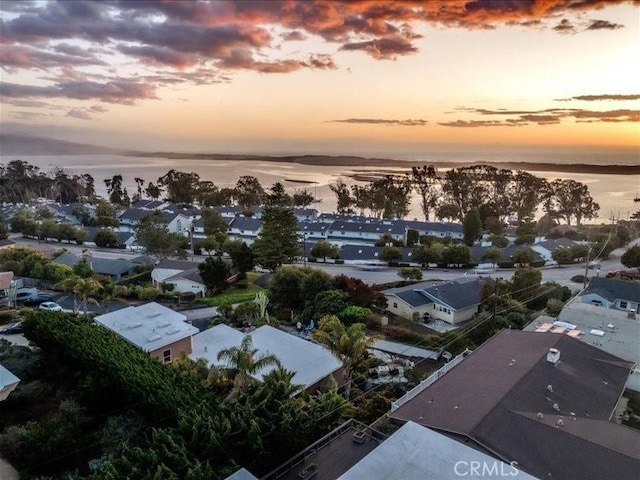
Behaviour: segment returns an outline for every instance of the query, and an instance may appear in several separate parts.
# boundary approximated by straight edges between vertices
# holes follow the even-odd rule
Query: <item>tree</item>
[[[511,295],[514,299],[525,302],[530,301],[538,292],[542,276],[541,272],[538,269],[530,267],[525,267],[523,268],[519,268],[515,271],[511,281]]]
[[[145,190],[146,195],[150,198],[154,200],[158,200],[162,192],[162,189],[158,186],[154,184],[151,182],[149,182]]]
[[[128,287],[121,285],[109,280],[102,283],[102,289],[100,290],[102,303],[105,314],[109,312],[109,306],[111,302],[118,298],[125,296],[128,292]]]
[[[463,221],[464,239],[466,244],[470,246],[478,239],[482,236],[482,223],[480,218],[480,214],[477,207],[472,207],[465,216]]]
[[[254,269],[255,263],[255,257],[254,253],[248,245],[243,241],[239,239],[227,240],[222,248],[230,255],[232,262],[232,266],[236,268],[241,273],[245,273]]]
[[[418,268],[402,268],[398,270],[398,276],[404,280],[415,281],[421,281],[423,277],[422,271]]]
[[[206,208],[202,210],[202,216],[204,227],[204,232],[207,237],[212,236],[222,245],[226,239],[229,225],[219,212],[210,208]]]
[[[527,266],[534,261],[535,253],[532,249],[527,247],[517,251],[511,256],[512,261],[516,264],[523,266]]]
[[[192,172],[187,173],[172,169],[163,176],[157,179],[158,186],[166,188],[167,196],[167,200],[182,205],[190,206],[193,205],[198,189],[199,183],[199,174]]]
[[[304,312],[306,318],[317,318],[325,315],[336,314],[348,306],[349,295],[344,291],[337,289],[331,289],[319,292],[308,305]]]
[[[72,293],[74,297],[74,311],[78,310],[79,305],[85,314],[87,313],[89,300],[93,303],[98,303],[92,296],[101,290],[102,286],[96,279],[90,278],[82,278],[76,275],[68,277],[62,282],[61,286],[63,290]]]
[[[252,246],[256,257],[256,262],[263,267],[273,271],[285,263],[290,263],[296,259],[300,253],[300,249],[298,245],[297,224],[297,219],[294,214],[292,208],[280,206],[268,206],[264,208],[262,218],[262,228],[257,238]]]
[[[257,178],[252,176],[241,176],[236,184],[234,197],[239,205],[245,208],[248,208],[254,205],[261,205],[265,192]]]
[[[366,351],[377,338],[372,336],[368,337],[365,333],[365,325],[360,323],[356,323],[347,327],[335,316],[327,316],[320,319],[318,327],[313,333],[314,337],[323,344],[341,361],[344,366],[344,377],[346,382],[344,392],[345,399],[349,398],[354,369],[364,358]]]
[[[549,184],[548,193],[545,202],[545,210],[556,218],[563,218],[569,226],[575,217],[577,226],[581,225],[582,220],[595,218],[600,208],[594,201],[588,190],[588,186],[571,179],[557,179]]]
[[[456,204],[450,203],[446,203],[436,208],[435,217],[441,220],[446,219],[451,222],[455,219],[460,217],[460,208]]]
[[[533,220],[537,208],[543,199],[546,191],[546,180],[542,179],[524,171],[518,171],[513,175],[505,194],[510,201],[509,211],[515,213],[518,222],[528,222]]]
[[[315,199],[314,195],[307,189],[306,188],[299,190],[297,188],[292,197],[292,202],[294,206],[304,208],[310,205]]]
[[[164,215],[160,211],[156,211],[142,218],[136,230],[135,235],[139,244],[145,248],[146,253],[159,259],[164,259],[171,256],[176,255],[180,256],[184,251],[181,247],[181,243],[185,238],[169,232]]]
[[[353,211],[351,207],[353,203],[353,199],[352,198],[348,187],[342,178],[338,178],[334,183],[330,183],[329,186],[330,190],[336,195],[337,199],[337,212],[341,214],[352,213]]]
[[[413,189],[420,195],[420,206],[427,223],[430,219],[430,214],[431,210],[435,209],[438,203],[441,193],[436,169],[431,166],[412,167],[410,178]]]
[[[495,269],[496,265],[502,257],[502,250],[495,247],[491,247],[485,251],[481,256],[481,260],[487,260],[491,261]]]
[[[509,240],[505,237],[500,235],[494,235],[496,234],[489,236],[488,240],[491,242],[493,247],[496,247],[502,249],[502,248],[506,248],[509,244]]]
[[[273,206],[288,207],[292,207],[292,200],[291,196],[287,193],[284,187],[281,182],[275,182],[271,188],[269,193],[265,195],[264,200],[265,205]]]
[[[567,247],[558,247],[552,251],[552,259],[560,265],[564,265],[574,263],[575,259],[572,249]]]
[[[8,238],[8,231],[6,226],[5,225],[4,221],[0,218],[0,240]]]
[[[640,268],[640,244],[632,247],[628,248],[621,258],[621,263],[629,268]]]
[[[229,401],[236,397],[252,380],[254,375],[266,368],[271,367],[280,367],[281,365],[276,356],[263,354],[258,355],[258,349],[253,348],[252,339],[250,335],[246,335],[243,339],[240,347],[232,347],[223,350],[218,353],[217,358],[219,362],[224,362],[225,366],[221,367],[213,366],[209,376],[210,381],[221,375],[226,378],[232,381],[232,388],[225,400]]]
[[[117,248],[119,245],[117,235],[114,231],[104,228],[97,231],[95,235],[94,240],[96,246],[103,248]]]
[[[416,247],[412,250],[412,255],[411,257],[414,262],[419,263],[423,265],[427,265],[431,263],[439,263],[441,260],[442,252],[444,248],[441,244],[437,243],[433,243],[429,248],[425,245],[420,245]]]
[[[340,249],[336,246],[325,240],[320,240],[312,247],[310,253],[312,257],[319,258],[323,258],[323,262],[327,263],[326,262],[327,257],[333,258],[337,258],[340,253]]]
[[[378,247],[392,246],[399,247],[403,247],[405,243],[401,240],[397,240],[390,234],[386,233],[382,235],[377,239],[374,245]]]
[[[393,246],[385,246],[380,254],[379,259],[385,261],[390,262],[394,262],[402,260],[403,256],[402,251],[400,248]]]
[[[123,177],[120,175],[115,175],[110,179],[105,179],[104,182],[106,186],[109,197],[109,203],[119,205],[124,207],[128,207],[130,203],[130,199],[126,188],[123,188]]]
[[[471,263],[471,253],[469,247],[465,245],[452,245],[445,248],[442,254],[442,263],[446,265],[452,265],[463,266]]]
[[[198,270],[201,278],[209,291],[216,291],[223,290],[226,286],[230,271],[230,266],[219,257],[209,257],[203,262],[198,265]]]
[[[116,217],[116,212],[113,206],[108,202],[104,200],[99,200],[96,206],[95,216],[95,220],[94,222],[96,226],[105,227],[117,227],[119,223]]]

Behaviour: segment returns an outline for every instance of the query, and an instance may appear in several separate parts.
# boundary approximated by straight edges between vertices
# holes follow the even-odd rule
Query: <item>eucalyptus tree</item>
[[[431,165],[425,166],[419,167],[412,167],[411,173],[408,174],[412,187],[416,191],[420,197],[420,206],[426,222],[430,221],[430,213],[437,207],[441,194],[441,189],[436,168]]]

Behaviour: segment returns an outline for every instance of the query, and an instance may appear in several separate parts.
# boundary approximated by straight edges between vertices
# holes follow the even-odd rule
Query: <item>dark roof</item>
[[[596,294],[612,302],[616,301],[617,299],[640,302],[640,281],[630,280],[623,280],[600,277],[595,277],[591,279],[589,286],[579,295]]]
[[[176,214],[183,214],[184,216],[191,217],[199,215],[201,212],[201,208],[193,206],[187,207],[183,207],[173,203],[171,203],[161,209],[162,212],[168,212]]]
[[[304,222],[298,222],[297,227],[297,232],[306,232],[304,231],[313,232],[324,232],[329,228],[329,224],[325,223],[317,222],[302,221]]]
[[[122,259],[111,259],[99,257],[94,257],[89,259],[88,259],[94,272],[102,275],[119,275],[131,271],[135,266],[132,262]],[[72,267],[81,261],[81,257],[71,253],[64,253],[52,260],[52,262],[65,265]]]
[[[570,247],[576,245],[576,242],[566,238],[562,237],[557,239],[550,239],[534,244],[536,246],[540,246],[547,249],[547,250],[552,251],[557,248],[564,247]]]
[[[633,478],[640,469],[640,432],[609,422],[633,365],[567,335],[504,330],[489,340],[458,365],[391,414],[392,418],[414,421],[428,427],[466,436],[504,460],[518,462],[518,467],[540,478],[574,479]],[[560,350],[560,360],[554,365],[545,359],[550,347]]]
[[[150,210],[138,209],[126,209],[123,213],[119,215],[119,220],[128,220],[134,222],[139,222],[145,217],[151,215],[154,211]],[[178,214],[167,210],[160,211],[164,218],[167,223],[171,222]]]
[[[160,200],[142,199],[140,199],[132,204],[132,207],[137,208],[143,208],[147,209],[154,210],[162,206],[165,202]]]
[[[118,243],[123,244],[133,236],[134,235],[130,232],[122,232],[118,231],[117,233],[116,231],[116,236]]]
[[[189,270],[193,268],[197,268],[199,264],[198,262],[193,262],[182,260],[165,260],[161,260],[155,267],[159,269],[167,269],[180,270],[184,271]]]
[[[434,302],[432,300],[423,294],[422,294],[420,290],[404,290],[399,292],[395,293],[395,297],[396,296],[404,301],[413,307],[416,307],[428,304]]]
[[[251,217],[238,216],[234,218],[230,225],[230,228],[242,230],[256,231],[260,229],[262,224],[262,220]]]
[[[316,216],[319,212],[315,209],[309,208],[294,208],[294,215],[299,216]]]
[[[400,220],[398,222],[404,225],[408,229],[412,229],[421,232],[435,231],[436,232],[442,232],[463,233],[463,225],[459,223],[433,222],[429,222]]]
[[[474,277],[462,277],[448,282],[433,286],[423,291],[432,298],[445,304],[457,310],[464,309],[477,304],[481,303],[481,294],[483,286],[486,280]]]
[[[405,229],[404,225],[378,222],[355,222],[340,220],[336,220],[331,225],[329,229],[329,235],[334,234],[341,231],[355,233],[363,232],[370,233],[375,233],[381,235],[386,233],[391,234],[396,234],[404,235]]]
[[[163,282],[168,282],[171,280],[176,280],[181,278],[189,280],[197,283],[204,284],[204,282],[200,276],[199,271],[197,267],[185,270],[170,277],[166,278]]]
[[[151,266],[155,266],[156,262],[156,261],[153,257],[145,255],[139,255],[129,260],[133,263],[137,265]]]

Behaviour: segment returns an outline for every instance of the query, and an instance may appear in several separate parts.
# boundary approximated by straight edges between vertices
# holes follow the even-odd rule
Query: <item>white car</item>
[[[38,308],[41,310],[55,312],[62,311],[62,307],[58,304],[54,302],[45,302],[40,304]]]

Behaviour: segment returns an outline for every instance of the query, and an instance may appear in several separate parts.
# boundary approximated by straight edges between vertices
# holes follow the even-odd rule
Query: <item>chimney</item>
[[[547,354],[547,361],[555,365],[558,363],[560,356],[560,352],[558,349],[554,348],[550,348]]]

